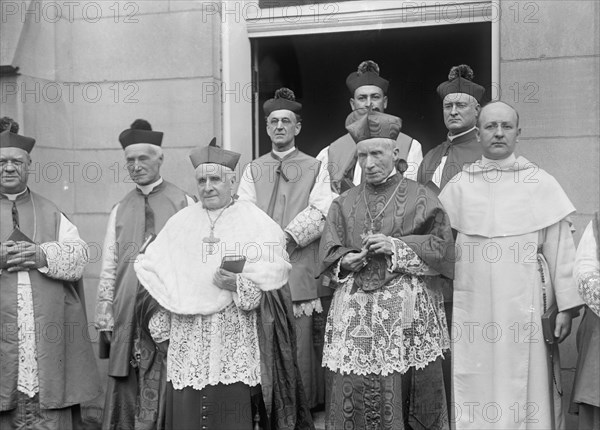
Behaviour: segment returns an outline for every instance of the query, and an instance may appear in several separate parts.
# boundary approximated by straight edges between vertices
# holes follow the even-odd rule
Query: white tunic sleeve
[[[569,223],[564,219],[559,222],[550,226],[545,229],[545,241],[543,244],[542,252],[548,263],[552,285],[555,295],[559,311],[567,310],[584,304],[579,296],[575,282],[573,278],[573,266],[576,252],[574,242],[570,230]]]
[[[242,175],[237,192],[240,201],[248,201],[255,204],[257,203],[257,198],[256,191],[251,168],[252,164],[253,163],[249,163],[244,170],[244,172]]]
[[[102,268],[100,274],[100,281],[98,287],[98,294],[96,308],[96,328],[101,331],[111,331],[114,325],[113,308],[114,289],[116,280],[117,262],[116,227],[116,216],[118,205],[115,205],[110,214],[106,231],[103,249]]]
[[[418,170],[423,159],[422,147],[418,140],[414,139],[412,141],[411,147],[408,154],[407,159],[408,168],[404,173],[404,177],[412,180],[417,181],[417,176]]]
[[[574,277],[577,283],[580,296],[588,306],[596,315],[600,316],[600,264],[597,253],[597,244],[594,235],[592,223],[591,221],[586,228],[577,249],[576,258],[574,268]]]

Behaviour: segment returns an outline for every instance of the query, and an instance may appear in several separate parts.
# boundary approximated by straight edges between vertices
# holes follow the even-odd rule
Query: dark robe
[[[569,413],[579,414],[579,429],[593,428],[594,414],[597,416],[600,405],[600,319],[589,307],[585,306],[585,311],[577,332],[577,343],[578,357]],[[600,212],[596,212],[593,219],[593,233],[595,238],[597,258],[600,262]]]
[[[261,354],[261,387],[267,416],[268,426],[264,430],[290,429],[301,430],[314,428],[296,360],[296,346],[295,323],[289,286],[287,284],[278,290],[263,292],[259,311],[258,330],[259,345]]]
[[[425,156],[419,168],[417,179],[418,182],[429,187],[437,193],[456,175],[461,172],[464,165],[474,162],[481,158],[483,152],[481,146],[476,137],[476,129],[471,131],[451,141],[447,137],[444,142],[429,151]],[[430,283],[441,289],[444,295],[446,315],[448,326],[452,326],[452,308],[453,286],[451,280],[439,277],[434,279],[430,279]],[[443,364],[443,369],[445,377],[446,392],[448,400],[450,403],[451,368],[450,370],[451,356],[450,350],[447,357]],[[439,187],[432,181],[435,171],[440,164],[443,156],[447,156],[446,162],[443,168]],[[449,402],[448,407],[452,406]]]
[[[448,218],[435,194],[427,188],[412,181],[404,179],[400,174],[396,174],[382,184],[374,185],[363,183],[343,194],[332,203],[322,237],[320,254],[322,262],[321,270],[326,271],[348,252],[360,252],[362,244],[362,236],[370,231],[401,239],[432,269],[449,278],[453,278],[454,254],[454,244]],[[388,272],[386,256],[374,254],[371,258],[369,264],[355,275],[355,285],[366,291],[375,290],[388,283],[401,274]],[[394,199],[387,207],[382,216],[376,217],[390,199]],[[367,210],[374,219],[373,229]],[[368,201],[369,208],[364,204]]]
[[[481,158],[482,154],[481,144],[476,140],[476,130],[472,130],[464,135],[457,138],[451,141],[447,138],[444,142],[428,151],[420,165],[417,177],[417,181],[424,185],[431,186],[435,189],[439,188],[432,181],[433,176],[444,155],[448,156],[443,170],[439,189],[443,189],[444,187],[452,177],[461,172],[464,165],[474,162]]]
[[[315,184],[317,176],[320,170],[320,162],[314,158],[296,149],[280,160],[273,152],[264,155],[253,161],[250,170],[255,188],[257,201],[256,205],[273,219],[284,230],[295,217],[309,206],[310,194]],[[292,269],[289,280],[293,301],[301,301],[312,300],[322,295],[320,288],[320,282],[315,278],[318,268],[318,241],[315,241],[302,248],[296,247],[290,255]],[[279,179],[275,173],[277,167],[284,173]]]
[[[41,409],[53,409],[64,408],[92,400],[102,393],[98,373],[93,353],[83,301],[82,284],[60,281],[46,276],[37,270],[29,270],[31,284],[35,323],[42,331],[38,333],[36,345],[39,374],[39,401]],[[0,343],[0,411],[10,410],[17,407],[18,350],[17,315],[17,273],[3,270],[0,276],[0,325],[2,332]],[[20,230],[36,244],[58,241],[62,213],[53,203],[37,194],[30,191],[17,197],[16,204],[18,209]],[[6,241],[13,231],[11,211],[13,203],[3,196],[0,199],[0,240]]]
[[[264,155],[253,161],[251,169],[258,207],[268,214],[283,230],[296,218],[295,217],[309,206],[310,195],[313,189],[321,167],[320,161],[296,149],[281,159],[272,152]],[[303,247],[296,247],[292,251],[288,248],[292,268],[289,278],[289,283],[293,302],[307,301],[332,295],[332,289],[324,286],[318,277],[319,259],[318,261],[319,241],[316,240]],[[297,341],[302,347],[298,359],[309,402],[312,407],[316,406],[320,393],[324,392],[324,387],[319,385],[318,376],[321,356],[317,355],[318,350],[312,350],[315,346],[315,339],[313,327],[313,316],[319,314],[315,313],[311,316],[296,319],[298,337]],[[284,173],[278,176],[276,169]]]
[[[113,300],[114,325],[109,358],[109,380],[105,405],[103,424],[103,429],[146,429],[161,428],[164,421],[166,381],[166,354],[157,348],[148,331],[147,327],[155,302],[140,285],[132,265],[145,237],[145,226],[144,197],[141,191],[137,188],[126,195],[117,207],[116,226],[116,243],[118,247],[118,261]],[[187,206],[187,196],[181,189],[164,180],[150,192],[148,199],[154,214],[154,225],[155,233],[159,232],[171,216]],[[137,357],[134,357],[134,339],[137,339]],[[147,305],[142,308],[135,303]]]
[[[401,239],[431,268],[449,278],[453,277],[454,255],[454,243],[448,218],[434,192],[415,182],[403,178],[397,173],[382,184],[374,185],[364,183],[346,192],[333,202],[327,217],[326,226],[321,241],[322,270],[326,272],[336,267],[339,259],[349,252],[360,251],[362,244],[362,236],[370,231]],[[383,423],[389,421],[390,426],[385,428],[403,429],[404,423],[410,423],[414,429],[447,428],[447,411],[440,363],[439,359],[420,370],[410,369],[403,377],[396,373],[383,377],[374,374],[364,375],[333,373],[328,381],[332,391],[328,402],[330,425],[336,428],[352,424],[357,428],[361,428],[370,422]],[[355,274],[355,286],[368,292],[376,290],[389,283],[402,273],[389,273],[385,256],[373,254],[367,265]],[[345,399],[353,406],[346,410],[346,405],[334,404]],[[380,387],[381,392],[373,396],[373,386]],[[381,217],[376,216],[389,201]],[[391,401],[390,396],[401,396],[397,400]],[[375,220],[372,225],[367,209]],[[403,389],[400,388],[400,378],[408,379],[402,382]],[[347,393],[354,393],[350,399]],[[370,417],[360,417],[366,414]]]

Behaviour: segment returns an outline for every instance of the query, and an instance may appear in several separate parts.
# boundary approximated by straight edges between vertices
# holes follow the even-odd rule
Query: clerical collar
[[[397,171],[395,167],[394,167],[392,171],[388,177],[381,183],[386,183],[390,178],[397,174]]]
[[[506,158],[498,160],[489,159],[484,156],[482,156],[481,162],[482,166],[486,167],[490,167],[494,168],[503,169],[509,168],[514,166],[516,162],[516,157],[513,152]]]
[[[277,151],[273,149],[272,151],[274,155],[275,155],[281,159],[293,152],[296,148],[294,145],[292,148],[286,151]]]
[[[472,128],[461,133],[453,135],[449,134],[448,135],[447,137],[450,142],[452,142],[456,139],[469,133],[476,129],[476,128],[474,125]]]
[[[137,185],[136,183],[137,188],[145,195],[149,195],[153,190],[163,182],[163,178],[159,176],[159,179],[153,183],[145,185]]]
[[[18,197],[25,194],[28,190],[28,188],[25,188],[22,192],[15,194],[11,194],[5,193],[1,194],[4,195],[8,200],[13,201],[17,200]]]

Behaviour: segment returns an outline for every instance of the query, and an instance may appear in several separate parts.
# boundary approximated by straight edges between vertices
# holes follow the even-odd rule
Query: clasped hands
[[[24,241],[8,241],[0,244],[0,268],[9,272],[26,271],[48,266],[46,256],[40,245]]]
[[[351,252],[342,257],[341,264],[341,268],[347,271],[357,272],[367,265],[369,260],[372,255],[382,254],[383,255],[393,255],[393,246],[391,237],[379,233],[366,235],[363,239],[360,252]]]

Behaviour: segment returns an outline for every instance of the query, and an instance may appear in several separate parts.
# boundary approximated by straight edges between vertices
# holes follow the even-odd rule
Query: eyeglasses
[[[270,127],[277,128],[278,126],[280,121],[285,126],[291,125],[292,123],[291,119],[287,118],[282,118],[280,119],[274,118],[267,122]]]

